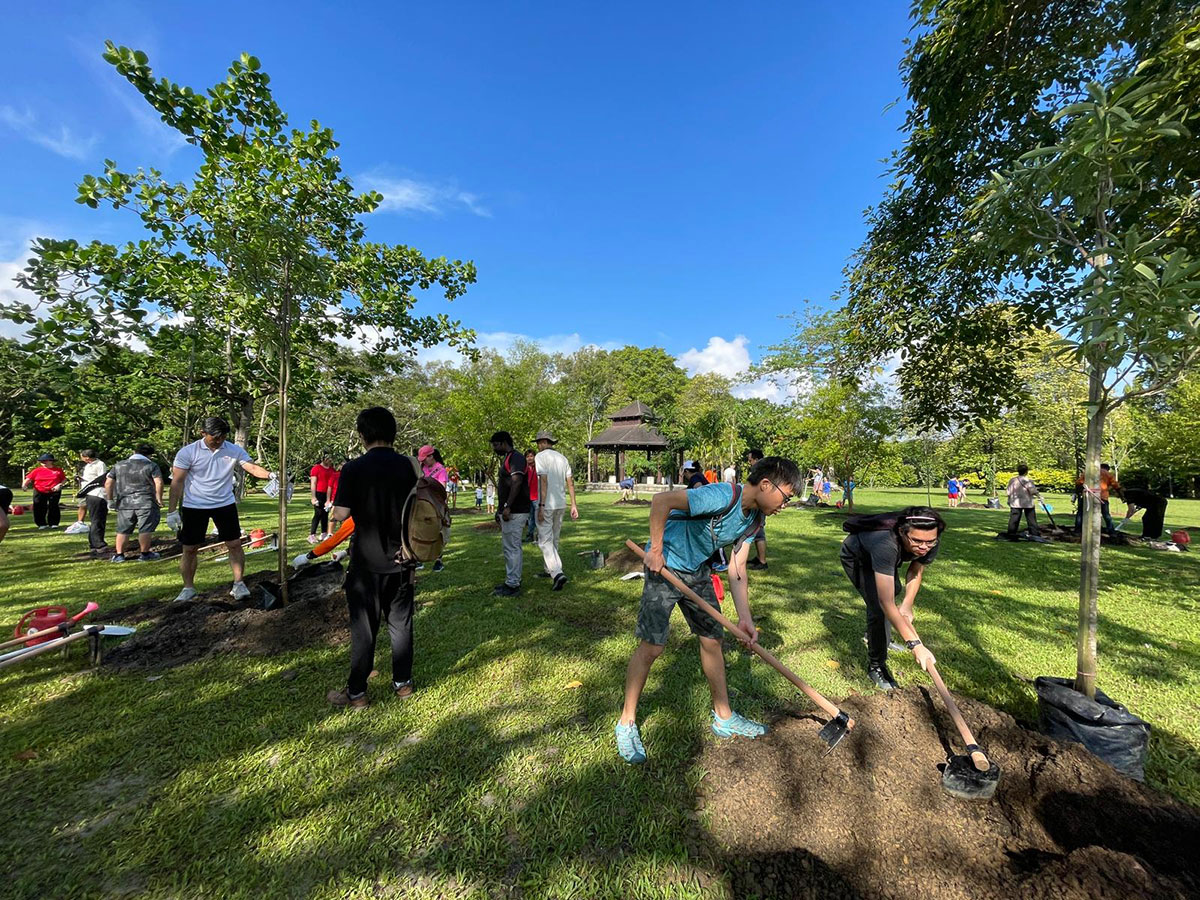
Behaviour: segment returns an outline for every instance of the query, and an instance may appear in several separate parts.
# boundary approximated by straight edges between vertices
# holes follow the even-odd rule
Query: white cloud
[[[395,178],[373,173],[369,173],[360,177],[359,182],[365,188],[382,194],[384,199],[378,208],[378,212],[423,213],[440,215],[451,209],[462,208],[477,216],[488,218],[492,215],[490,210],[484,206],[480,195],[460,189],[454,182],[441,184],[404,177]]]
[[[60,156],[73,159],[85,159],[98,139],[95,135],[85,138],[75,135],[66,125],[60,125],[57,130],[41,128],[34,113],[27,109],[22,113],[10,105],[0,106],[0,122],[24,138],[47,149]]]
[[[732,380],[740,379],[750,370],[752,363],[748,347],[748,339],[743,335],[738,335],[731,341],[718,336],[711,337],[703,350],[692,348],[677,356],[677,362],[691,375],[714,373]],[[733,396],[745,399],[759,398],[782,404],[791,401],[797,394],[797,390],[791,385],[779,383],[769,378],[764,377],[751,382],[734,384],[731,389]]]

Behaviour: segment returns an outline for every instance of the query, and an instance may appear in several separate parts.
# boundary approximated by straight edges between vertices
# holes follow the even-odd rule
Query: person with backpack
[[[391,644],[392,690],[399,700],[413,696],[413,659],[412,628],[415,564],[404,560],[404,515],[418,480],[419,464],[395,451],[396,420],[389,410],[374,406],[358,413],[355,427],[366,452],[342,466],[336,504],[330,512],[331,524],[336,534],[345,520],[353,518],[354,526],[344,587],[349,615],[351,643],[349,676],[345,687],[328,693],[327,700],[335,707],[359,710],[368,707],[367,681],[373,666],[376,639],[381,622],[386,619]]]
[[[748,602],[748,541],[764,518],[784,508],[800,485],[801,475],[794,461],[770,456],[753,465],[743,486],[720,482],[685,491],[660,492],[653,497],[650,513],[650,538],[646,548],[643,590],[636,631],[639,642],[627,666],[623,709],[614,731],[618,754],[629,764],[645,763],[646,755],[637,726],[637,706],[652,665],[666,647],[672,610],[678,605],[692,633],[697,635],[702,668],[708,681],[712,702],[710,730],[720,738],[744,737],[755,738],[766,733],[767,727],[733,711],[729,703],[722,646],[723,628],[673,586],[661,574],[666,567],[713,608],[720,608],[707,562],[717,548],[733,544],[730,585],[740,627],[754,643],[758,634]]]
[[[515,451],[511,435],[505,431],[497,431],[493,435],[490,442],[494,453],[500,456],[497,515],[501,530],[506,571],[505,580],[494,588],[494,596],[515,596],[520,593],[523,567],[522,537],[530,514],[531,504],[525,454]]]
[[[923,670],[936,658],[922,643],[913,625],[913,607],[922,583],[924,569],[936,559],[940,537],[947,524],[934,510],[924,507],[908,507],[897,512],[849,517],[842,526],[850,534],[843,540],[839,556],[845,573],[864,600],[867,618],[868,678],[881,690],[890,691],[896,688],[896,682],[887,665],[892,630],[897,631]],[[901,585],[900,569],[905,562],[910,563],[905,580]]]

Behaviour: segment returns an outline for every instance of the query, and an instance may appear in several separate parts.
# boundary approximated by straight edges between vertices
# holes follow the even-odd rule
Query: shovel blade
[[[818,737],[829,746],[826,755],[833,751],[836,747],[848,734],[848,715],[844,712],[839,712],[837,716],[825,724],[818,733]]]
[[[949,794],[960,799],[973,800],[986,800],[991,799],[997,788],[1000,776],[1000,769],[993,761],[986,772],[982,772],[977,769],[969,756],[962,755],[950,757],[942,771],[942,786]]]
[[[280,589],[278,585],[272,582],[259,582],[262,595],[261,610],[270,611],[283,608],[284,604],[282,598]]]

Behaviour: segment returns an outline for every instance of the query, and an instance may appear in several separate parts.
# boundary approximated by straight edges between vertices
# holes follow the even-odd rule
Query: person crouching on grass
[[[698,636],[701,662],[712,696],[711,730],[719,737],[757,737],[766,733],[767,727],[733,711],[729,704],[722,647],[723,628],[666,581],[661,572],[666,566],[709,605],[719,608],[707,561],[718,548],[734,544],[730,568],[730,587],[740,626],[754,643],[758,634],[747,600],[747,564],[751,544],[747,542],[766,516],[774,515],[788,503],[802,478],[795,462],[779,457],[766,457],[751,467],[745,486],[719,482],[688,490],[657,493],[650,503],[650,539],[646,552],[644,585],[636,632],[640,642],[629,662],[626,675],[624,707],[614,731],[618,753],[628,763],[644,763],[646,756],[636,722],[637,705],[653,662],[662,654],[668,637],[671,612],[678,603],[691,631]]]
[[[852,517],[842,526],[851,533],[842,542],[840,558],[844,571],[864,600],[867,616],[868,677],[881,690],[890,691],[896,688],[895,679],[886,665],[892,630],[897,631],[923,670],[936,659],[922,643],[913,625],[913,606],[922,583],[924,568],[934,561],[946,523],[934,510],[924,507],[909,507],[895,513]],[[909,563],[906,581],[902,588],[899,572],[904,561]],[[903,598],[899,607],[895,600],[902,592]]]

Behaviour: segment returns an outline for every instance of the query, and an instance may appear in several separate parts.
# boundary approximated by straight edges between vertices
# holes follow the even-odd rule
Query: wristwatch
[[[922,645],[922,641],[919,639],[913,639],[915,640],[906,641],[905,644],[907,648],[911,651],[917,646]]]

